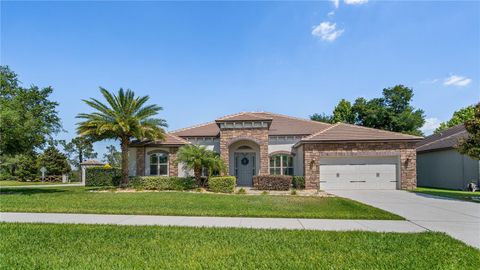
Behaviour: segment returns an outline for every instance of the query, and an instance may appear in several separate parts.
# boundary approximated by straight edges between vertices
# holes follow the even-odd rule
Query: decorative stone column
[[[176,161],[177,157],[178,147],[170,147],[169,150],[169,157],[168,161],[169,165],[169,176],[178,176],[178,165]]]
[[[145,148],[143,147],[138,147],[136,153],[136,175],[139,176],[144,176],[145,174]]]

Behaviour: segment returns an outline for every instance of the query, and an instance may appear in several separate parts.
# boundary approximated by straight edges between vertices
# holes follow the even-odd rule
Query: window
[[[155,153],[150,155],[150,175],[168,175],[168,154],[164,153]]]
[[[289,155],[272,155],[270,158],[270,174],[273,175],[293,175],[293,157]]]

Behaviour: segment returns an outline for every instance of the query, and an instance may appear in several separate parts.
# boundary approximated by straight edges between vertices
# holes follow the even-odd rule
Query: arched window
[[[270,156],[270,174],[273,175],[293,175],[293,158],[291,155],[281,154],[278,154]]]
[[[160,152],[158,153],[154,153],[150,155],[150,175],[160,175],[158,176],[168,175],[168,154],[166,153]]]

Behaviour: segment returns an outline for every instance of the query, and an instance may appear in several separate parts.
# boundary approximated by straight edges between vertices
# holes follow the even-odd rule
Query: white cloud
[[[317,37],[319,37],[323,40],[332,42],[333,41],[337,39],[344,31],[344,29],[337,29],[336,24],[336,23],[327,22],[323,22],[318,25],[313,27],[312,34],[313,35]]]
[[[359,5],[364,4],[368,2],[368,0],[344,0],[344,3],[347,5]]]
[[[446,86],[452,85],[457,86],[466,86],[472,82],[472,80],[471,79],[464,76],[452,75],[446,78],[445,77],[443,84]]]
[[[339,6],[339,4],[340,0],[330,0],[334,5],[335,8],[338,8]]]
[[[425,123],[421,129],[421,130],[425,135],[429,135],[433,133],[433,131],[439,127],[441,122],[438,118],[426,118],[425,121]]]
[[[330,16],[330,17],[335,15],[335,11],[333,10],[331,11],[326,15]]]

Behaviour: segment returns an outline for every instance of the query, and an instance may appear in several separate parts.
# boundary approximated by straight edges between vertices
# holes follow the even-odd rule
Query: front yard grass
[[[443,197],[453,198],[456,199],[473,202],[480,203],[480,193],[479,191],[475,192],[464,191],[454,190],[443,189],[433,188],[419,187],[414,190],[414,192]]]
[[[0,181],[0,187],[9,186],[24,186],[37,185],[41,185],[58,184],[63,184],[60,182],[26,182],[11,180],[4,180]]]
[[[7,188],[0,190],[0,211],[9,212],[41,212],[74,213],[132,214],[159,215],[195,216],[258,217],[314,218],[339,219],[404,219],[400,216],[354,201],[337,197],[313,197],[258,195],[239,195],[205,194],[185,192],[91,192],[85,187],[43,187],[41,188]]]
[[[7,269],[480,269],[480,251],[466,245],[441,233],[416,233],[332,232],[292,230],[272,230],[138,226],[90,225],[56,224],[18,224],[0,223],[0,269]]]

